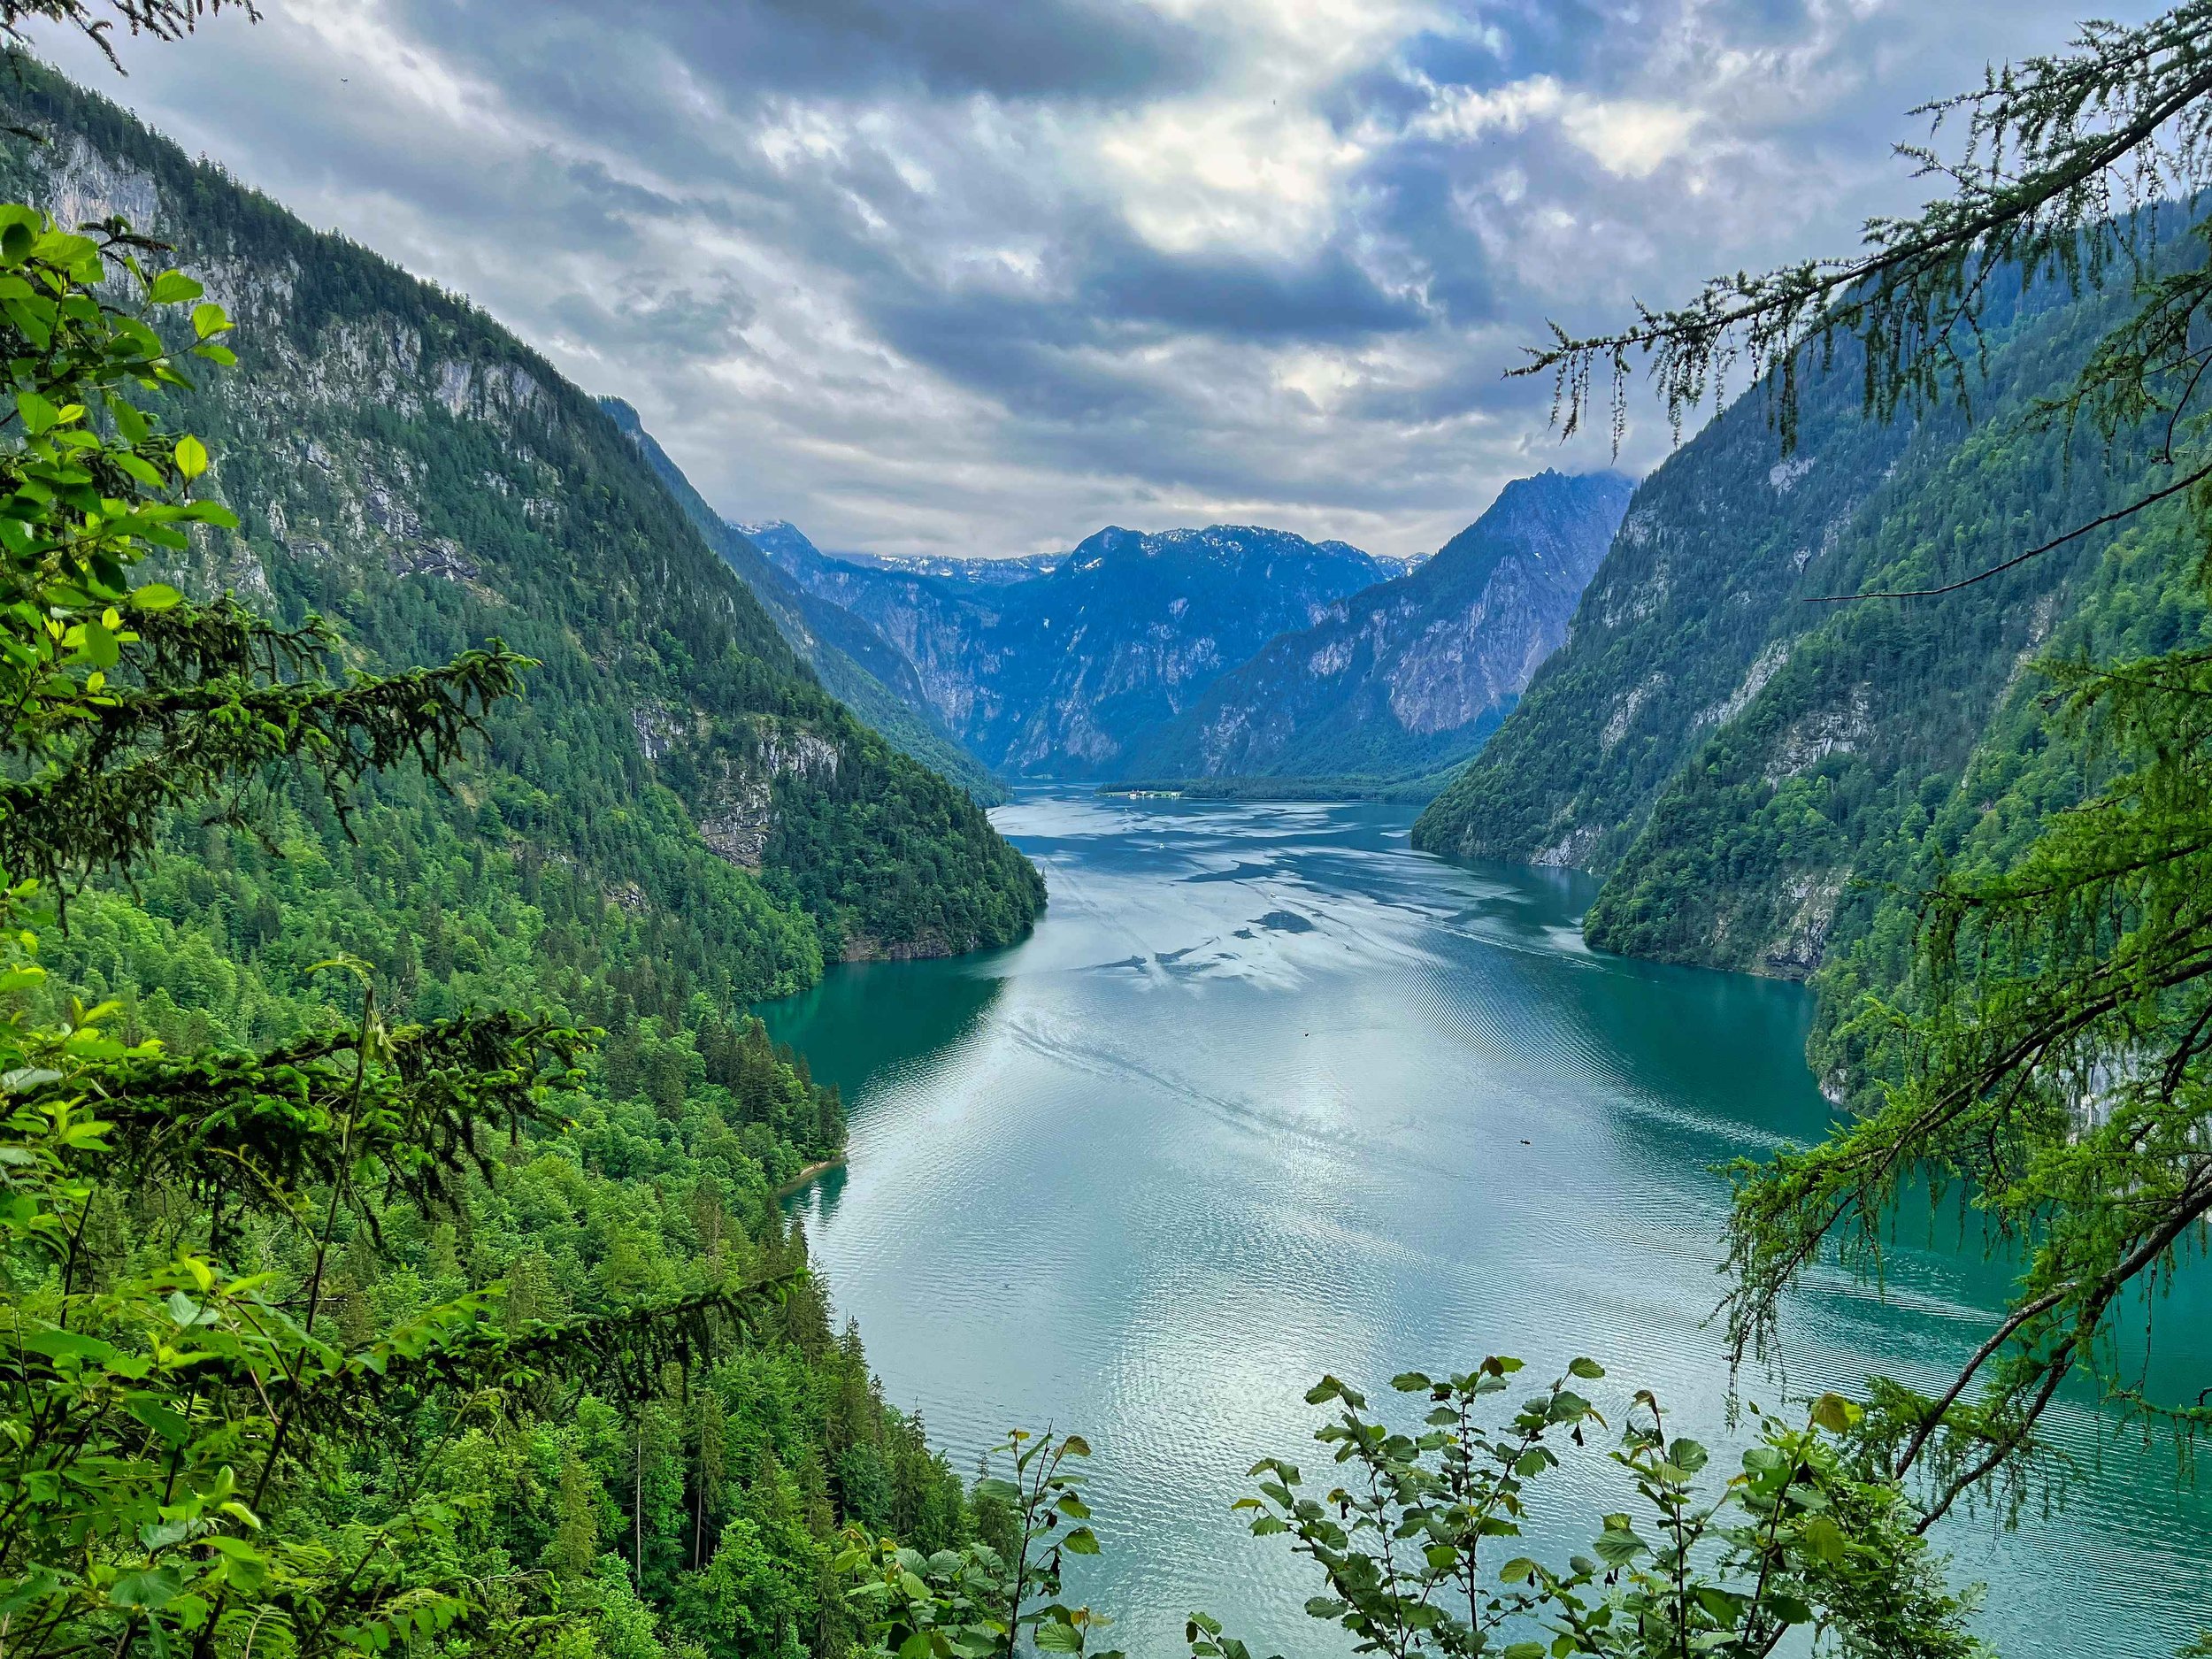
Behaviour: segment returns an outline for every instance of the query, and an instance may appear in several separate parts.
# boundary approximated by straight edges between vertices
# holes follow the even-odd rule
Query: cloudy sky
[[[1904,111],[1978,81],[1986,60],[2062,45],[2081,0],[265,0],[258,27],[226,16],[180,47],[125,46],[127,81],[59,41],[50,56],[236,176],[486,306],[590,389],[628,397],[710,500],[735,518],[792,518],[825,547],[998,555],[1064,548],[1108,521],[1148,529],[1220,520],[1268,523],[1396,555],[1434,548],[1515,475],[1605,465],[1605,446],[1562,445],[1547,431],[1548,388],[1500,377],[1551,316],[1578,326],[1618,319],[1631,298],[1675,300],[1706,273],[1847,246],[1865,217],[1917,199],[1889,143],[1923,135]],[[1664,423],[1640,403],[1621,465],[1640,472],[1665,453]]]

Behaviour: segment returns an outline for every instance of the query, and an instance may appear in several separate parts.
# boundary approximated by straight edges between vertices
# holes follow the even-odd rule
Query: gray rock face
[[[1549,472],[1509,484],[1482,518],[1419,567],[1333,605],[1310,626],[1277,637],[1248,663],[1218,679],[1191,710],[1159,733],[1133,759],[1132,774],[1156,777],[1363,774],[1389,777],[1420,774],[1465,758],[1500,722],[1544,658],[1562,642],[1579,597],[1616,531],[1633,486],[1617,473],[1570,477]]]
[[[817,787],[826,787],[838,772],[841,756],[835,746],[804,730],[764,726],[751,764],[729,769],[717,807],[700,820],[701,836],[711,851],[729,863],[757,872],[762,867],[765,849],[774,826],[773,786],[779,779],[795,778]],[[933,949],[917,954],[944,954]]]
[[[966,571],[969,561],[864,562],[826,557],[788,526],[753,526],[752,541],[801,587],[866,622],[910,662],[933,713],[990,765],[1019,775],[1079,778],[1121,776],[1153,734],[1194,704],[1218,676],[1244,662],[1276,634],[1318,623],[1339,603],[1388,575],[1390,566],[1340,541],[1316,543],[1283,531],[1232,525],[1148,534],[1112,526],[1010,581],[1003,570]]]

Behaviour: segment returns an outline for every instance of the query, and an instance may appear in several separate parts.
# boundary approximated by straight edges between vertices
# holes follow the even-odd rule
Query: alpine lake
[[[1633,1388],[1653,1388],[1674,1425],[1715,1446],[1714,1474],[1734,1466],[1729,1356],[1716,1313],[1728,1162],[1820,1137],[1832,1115],[1802,1058],[1811,999],[1799,986],[1594,955],[1577,926],[1595,883],[1569,872],[1451,864],[1409,849],[1408,807],[1225,804],[1027,788],[993,818],[1048,876],[1048,915],[1020,946],[956,960],[841,966],[813,991],[759,1010],[851,1109],[850,1158],[790,1199],[841,1314],[857,1319],[889,1400],[915,1412],[964,1472],[1012,1426],[1083,1433],[1102,1555],[1079,1562],[1068,1590],[1117,1619],[1105,1642],[1146,1658],[1182,1653],[1185,1615],[1208,1609],[1263,1655],[1348,1652],[1349,1638],[1302,1611],[1325,1586],[1279,1537],[1254,1540],[1229,1509],[1256,1458],[1284,1455],[1327,1486],[1307,1389],[1326,1371],[1365,1391],[1375,1408],[1415,1420],[1392,1375],[1467,1370],[1486,1354],[1519,1356],[1540,1385],[1586,1354],[1609,1373],[1588,1390],[1616,1425]],[[1938,1528],[1955,1581],[1985,1585],[1980,1629],[2010,1659],[2167,1655],[2198,1633],[2212,1548],[2212,1469],[2194,1481],[2176,1446],[2078,1398],[2061,1398],[2051,1430],[2063,1477],[2016,1515],[1955,1513]],[[1790,1303],[1778,1360],[1733,1375],[1738,1398],[1777,1409],[1878,1372],[1924,1385],[1946,1378],[1988,1332],[2013,1270],[1987,1260],[1971,1213],[1926,1205],[1898,1221],[1879,1286],[1824,1267]],[[2212,1371],[2212,1276],[2193,1263],[2135,1313],[2122,1346],[2153,1394]],[[1536,1486],[1529,1540],[1500,1552],[1564,1557],[1587,1547],[1601,1512],[1632,1507],[1624,1478],[1597,1444]]]

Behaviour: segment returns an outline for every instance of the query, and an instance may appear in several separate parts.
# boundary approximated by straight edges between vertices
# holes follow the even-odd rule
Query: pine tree
[[[710,1387],[698,1390],[695,1419],[695,1463],[692,1565],[695,1571],[703,1564],[705,1554],[704,1541],[708,1522],[720,1512],[727,1452],[725,1414],[720,1396]]]
[[[604,1495],[599,1481],[573,1445],[564,1447],[557,1498],[557,1512],[554,1538],[548,1553],[548,1564],[560,1578],[580,1581],[589,1575],[599,1555],[599,1516]]]
[[[1888,1065],[1883,1103],[1817,1147],[1741,1170],[1731,1236],[1732,1333],[1740,1358],[1771,1340],[1778,1302],[1809,1264],[1832,1250],[1868,1272],[1878,1269],[1885,1218],[1899,1193],[1930,1181],[1972,1193],[2001,1248],[2023,1247],[2027,1265],[2008,1312],[1951,1385],[1928,1394],[1876,1378],[1861,1440],[1884,1473],[1924,1479],[1924,1530],[1964,1495],[2028,1472],[2039,1418],[2069,1379],[2187,1435],[2212,1424],[2212,1403],[2194,1388],[2154,1401],[2116,1365],[2114,1320],[2201,1238],[2212,1186],[2212,653],[2187,645],[2128,662],[2043,664],[2088,762],[2090,796],[1998,872],[1951,874],[1923,897],[1916,963],[1909,983],[1857,1011],[1855,1034]],[[1631,371],[1645,361],[1676,426],[1739,370],[1763,386],[1787,450],[1799,386],[1853,347],[1870,414],[1886,419],[1949,399],[1972,408],[1978,318],[2001,284],[2128,291],[2136,305],[2088,354],[2070,389],[2031,417],[2063,433],[2081,465],[2124,434],[2151,433],[2163,475],[2129,504],[1984,567],[1947,572],[1924,588],[1843,599],[1968,603],[1981,580],[2162,502],[2185,510],[2202,542],[2212,522],[2212,434],[2204,402],[2212,339],[2212,3],[2192,0],[2139,27],[2085,24],[2070,50],[1991,70],[1979,89],[1930,105],[1931,145],[1903,151],[1944,191],[1916,216],[1873,222],[1857,254],[1713,280],[1686,307],[1640,312],[1620,333],[1578,339],[1562,330],[1519,371],[1555,376],[1556,419],[1570,432],[1592,412],[1594,377],[1607,375],[1617,439]],[[1964,131],[1955,154],[1933,149],[1947,129]]]
[[[688,1365],[771,1300],[760,1287],[711,1286],[681,1302],[563,1325],[502,1319],[498,1286],[425,1309],[396,1325],[372,1322],[342,1259],[357,1241],[403,1225],[449,1272],[459,1270],[451,1227],[497,1141],[558,1129],[544,1088],[577,1080],[587,1034],[559,1022],[508,1011],[391,1025],[363,964],[323,964],[355,988],[350,1022],[263,1052],[182,1053],[114,1034],[119,1008],[60,1002],[36,960],[38,906],[97,874],[127,872],[186,813],[246,822],[258,789],[303,770],[343,823],[352,787],[371,772],[411,762],[433,774],[461,753],[492,703],[514,695],[529,664],[493,641],[441,666],[386,676],[332,673],[336,636],[318,618],[281,627],[227,598],[197,602],[132,568],[235,520],[205,489],[211,458],[196,436],[168,432],[147,405],[195,366],[229,367],[228,319],[188,275],[144,263],[158,250],[118,221],[77,234],[21,206],[0,206],[0,357],[10,378],[0,455],[0,864],[14,880],[0,903],[0,1591],[10,1655],[284,1650],[307,1656],[379,1648],[442,1633],[449,1652],[507,1652],[549,1617],[521,1581],[489,1586],[459,1578],[441,1547],[452,1519],[426,1492],[442,1448],[499,1397],[531,1397],[563,1376],[642,1398],[670,1362]],[[342,1455],[378,1454],[396,1474],[377,1518],[332,1529],[293,1524]]]
[[[77,31],[99,47],[113,66],[121,67],[114,48],[113,31],[119,22],[130,35],[144,35],[158,41],[174,41],[192,32],[200,19],[227,9],[257,17],[255,0],[0,0],[0,35],[20,43],[25,26],[38,21],[52,22]]]

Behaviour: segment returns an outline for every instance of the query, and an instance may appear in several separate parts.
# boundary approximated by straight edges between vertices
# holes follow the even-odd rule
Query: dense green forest
[[[1955,783],[1869,805],[1869,849],[1859,861],[1865,874],[1842,891],[1831,949],[1812,979],[1817,995],[1812,1062],[1832,1090],[1868,1105],[1905,1063],[1887,1021],[1867,1018],[1866,995],[1890,995],[1910,977],[1923,910],[1917,898],[1945,880],[1987,879],[2012,868],[2044,829],[2110,781],[2116,764],[2061,699],[2048,676],[2037,672],[2013,679]],[[2053,663],[2095,664],[2131,662],[2212,647],[2212,599],[2200,576],[2203,534],[2182,503],[2134,518],[2077,579],[2071,605],[2041,649]]]
[[[2070,299],[2057,283],[2022,295],[2000,284],[1984,329],[1985,377],[1977,381],[1972,417],[1952,408],[1893,425],[1862,414],[1862,373],[1846,360],[1804,390],[1795,453],[1780,458],[1767,393],[1743,396],[1645,481],[1562,647],[1489,746],[1432,805],[1416,829],[1417,843],[1437,850],[1578,865],[1608,876],[1586,923],[1593,943],[1632,954],[1802,978],[1867,926],[1886,886],[1906,875],[1935,814],[1978,811],[1962,790],[1968,766],[2007,706],[2032,703],[2045,683],[2024,672],[2083,603],[2117,532],[2094,534],[1984,585],[1968,602],[1849,607],[1814,603],[1824,595],[1938,582],[2088,519],[2129,498],[2150,467],[2151,435],[2131,435],[2108,457],[2093,437],[2032,425],[2037,401],[2060,393],[2098,336],[2124,313],[2121,297]],[[2170,515],[2133,531],[2182,563]]]
[[[493,1007],[601,1033],[574,1067],[550,1074],[536,1129],[433,1206],[332,1207],[330,1271],[313,1271],[336,1340],[353,1348],[502,1286],[507,1328],[595,1319],[757,1282],[780,1287],[746,1342],[657,1380],[541,1388],[451,1431],[435,1461],[363,1438],[282,1509],[288,1540],[338,1541],[388,1522],[410,1482],[449,1521],[419,1582],[496,1585],[509,1609],[569,1609],[553,1649],[569,1656],[833,1651],[854,1639],[830,1573],[849,1523],[939,1547],[975,1537],[979,1515],[916,1424],[887,1407],[775,1202],[779,1187],[843,1148],[843,1108],[746,1008],[803,987],[839,956],[940,954],[1018,938],[1042,905],[1042,881],[964,793],[892,749],[830,698],[599,408],[483,315],[187,159],[111,105],[19,57],[0,83],[9,124],[0,193],[52,205],[77,222],[123,212],[230,310],[236,366],[160,384],[144,403],[213,455],[201,488],[229,511],[162,557],[177,588],[211,602],[227,589],[288,629],[325,618],[342,669],[373,674],[457,657],[495,637],[528,658],[524,697],[500,697],[435,780],[410,765],[370,772],[335,798],[311,776],[234,777],[216,797],[161,814],[151,858],[65,896],[65,925],[48,929],[30,1017],[60,1031],[100,1002],[112,1042],[214,1067],[316,1049],[360,1016],[351,964],[403,1029],[437,1031]],[[187,1191],[97,1189],[77,1229],[96,1283],[127,1282],[175,1233],[144,1205],[192,1206]],[[262,1225],[237,1247],[244,1262],[297,1286],[308,1278],[300,1239]]]

